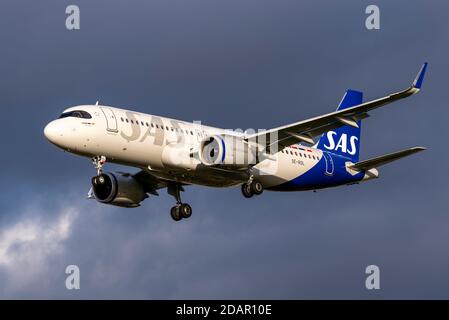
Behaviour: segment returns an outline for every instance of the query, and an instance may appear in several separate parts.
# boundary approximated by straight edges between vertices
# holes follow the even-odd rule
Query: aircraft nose
[[[44,135],[47,139],[49,141],[55,145],[59,147],[61,147],[65,146],[66,142],[67,142],[65,137],[64,127],[64,123],[63,123],[58,119],[54,120],[45,126],[44,131]]]
[[[68,129],[69,124],[63,119],[57,119],[52,121],[46,125],[43,131],[44,135],[47,139],[50,142],[56,146],[63,149],[67,151],[72,149],[76,149],[76,145],[77,141],[76,139],[76,135],[74,135],[75,129],[76,128]]]
[[[55,143],[56,143],[57,140],[61,133],[59,129],[57,128],[59,127],[55,122],[57,121],[52,121],[45,126],[44,130],[44,134],[45,136],[50,142]]]

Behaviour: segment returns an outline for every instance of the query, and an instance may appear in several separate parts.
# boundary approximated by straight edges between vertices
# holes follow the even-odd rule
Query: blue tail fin
[[[353,162],[357,162],[359,158],[360,135],[361,125],[361,120],[357,121],[358,128],[348,125],[344,125],[332,131],[325,132],[318,141],[317,148],[326,151],[349,158]],[[358,91],[348,89],[336,110],[340,110],[348,108],[362,103],[363,99],[363,93]]]

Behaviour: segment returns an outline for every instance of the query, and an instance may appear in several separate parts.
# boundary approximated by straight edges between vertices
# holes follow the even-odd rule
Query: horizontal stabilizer
[[[351,169],[360,170],[367,170],[378,167],[397,160],[415,153],[426,150],[426,148],[422,147],[414,147],[412,148],[393,153],[388,154],[367,160],[358,162],[348,167]]]

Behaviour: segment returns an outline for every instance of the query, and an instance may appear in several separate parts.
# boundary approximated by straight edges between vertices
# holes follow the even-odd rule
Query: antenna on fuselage
[[[98,106],[99,102],[100,101],[96,101],[96,104],[94,105]]]

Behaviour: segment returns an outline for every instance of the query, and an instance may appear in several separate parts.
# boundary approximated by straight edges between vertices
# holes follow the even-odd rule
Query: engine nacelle
[[[115,173],[106,172],[92,178],[92,192],[98,202],[124,207],[138,207],[141,201],[148,197],[141,183],[140,183],[129,174]]]
[[[206,138],[200,143],[199,158],[201,163],[208,166],[221,165],[232,167],[243,167],[249,164],[256,164],[256,147],[250,147],[247,142],[242,139],[241,137],[228,135],[214,135]]]

